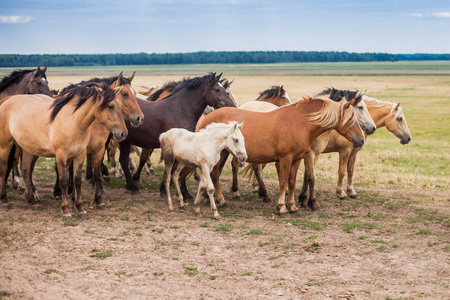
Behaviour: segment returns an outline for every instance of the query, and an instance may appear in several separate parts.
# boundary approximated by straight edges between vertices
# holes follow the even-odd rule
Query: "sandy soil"
[[[149,177],[144,175],[141,182],[142,194],[133,196],[120,187],[122,180],[113,180],[112,185],[104,184],[110,208],[106,211],[88,210],[91,219],[63,225],[59,205],[51,196],[51,178],[42,175],[39,179],[43,210],[35,213],[27,207],[22,192],[8,190],[13,206],[11,211],[0,211],[0,297],[7,299],[279,299],[417,299],[444,299],[450,296],[449,240],[450,211],[445,194],[428,194],[419,190],[393,190],[359,189],[360,199],[342,201],[335,198],[332,185],[318,184],[318,198],[325,212],[315,213],[303,210],[287,219],[280,219],[275,213],[275,203],[263,203],[253,195],[247,181],[241,181],[243,199],[236,200],[227,195],[228,207],[218,209],[223,219],[214,221],[208,205],[203,206],[201,215],[196,215],[191,208],[169,213],[165,202],[154,190],[160,178],[160,174]],[[428,204],[411,203],[410,197],[421,193],[424,199],[436,199]],[[276,196],[277,181],[268,180],[272,198]],[[84,184],[84,195],[93,195],[93,191],[88,184]],[[229,177],[223,179],[223,186],[229,185]],[[190,180],[191,191],[197,184]],[[52,172],[50,166],[43,174]]]

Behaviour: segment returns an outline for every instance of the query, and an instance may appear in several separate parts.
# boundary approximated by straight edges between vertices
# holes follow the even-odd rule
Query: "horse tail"
[[[244,176],[244,177],[248,176],[250,182],[254,174],[253,169],[253,164],[247,163],[245,167],[241,170],[240,174]]]

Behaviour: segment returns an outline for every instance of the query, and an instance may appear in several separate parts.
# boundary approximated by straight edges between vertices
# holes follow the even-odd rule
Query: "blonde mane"
[[[206,130],[223,129],[228,129],[234,126],[234,125],[238,123],[235,121],[230,121],[227,123],[213,123],[209,124],[204,128],[198,131],[201,132]]]
[[[335,128],[340,124],[340,126],[349,123],[352,127],[356,121],[356,118],[354,114],[354,110],[346,109],[343,113],[343,104],[333,105],[333,103],[337,103],[327,98],[324,98],[307,96],[297,102],[321,101],[323,103],[323,107],[320,111],[308,114],[308,120],[319,127],[323,127],[328,129]]]
[[[397,104],[395,101],[393,103],[388,101],[384,101],[374,98],[369,97],[367,96],[363,96],[363,100],[366,101],[366,105],[369,105],[373,107],[382,107],[386,105],[391,105],[391,109],[390,113],[392,114],[394,111]],[[403,108],[399,107],[396,113],[396,116],[402,114],[402,109]]]

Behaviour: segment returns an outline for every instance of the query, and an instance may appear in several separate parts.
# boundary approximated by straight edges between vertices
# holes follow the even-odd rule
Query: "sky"
[[[399,53],[450,53],[450,0],[412,0],[408,1],[400,0],[300,0],[296,1],[284,0],[199,0],[174,0],[170,1],[152,0],[79,0],[75,1],[53,0],[1,0],[0,5],[0,54],[81,54],[114,53],[172,53],[206,51],[328,51]]]

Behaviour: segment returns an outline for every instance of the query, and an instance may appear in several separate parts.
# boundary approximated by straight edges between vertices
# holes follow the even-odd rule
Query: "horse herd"
[[[107,205],[102,196],[101,175],[105,172],[103,162],[106,147],[113,147],[115,139],[120,149],[120,161],[126,180],[126,188],[134,192],[139,191],[136,183],[153,150],[161,147],[161,157],[165,165],[164,178],[160,188],[161,194],[166,194],[169,210],[174,211],[169,188],[170,182],[174,183],[180,207],[187,205],[185,199],[192,198],[186,187],[186,177],[200,168],[199,187],[194,203],[196,212],[200,212],[200,201],[204,193],[208,196],[215,219],[220,218],[213,195],[215,190],[219,207],[226,204],[219,182],[220,173],[230,153],[232,154],[233,196],[239,197],[237,170],[247,162],[246,172],[253,172],[255,189],[264,201],[271,201],[260,174],[265,164],[275,162],[279,180],[277,210],[281,217],[298,211],[294,194],[297,172],[302,159],[305,165],[304,182],[298,201],[301,207],[308,207],[315,211],[321,210],[314,193],[314,165],[321,153],[339,152],[339,178],[336,191],[340,199],[357,196],[352,184],[356,156],[368,136],[383,125],[406,145],[411,138],[400,104],[370,98],[363,92],[329,88],[313,96],[306,96],[292,104],[284,87],[277,86],[262,92],[256,101],[250,101],[239,107],[230,87],[231,83],[215,73],[168,83],[144,95],[136,92],[131,85],[135,73],[126,78],[122,75],[105,78],[96,78],[68,86],[55,96],[50,91],[44,67],[31,70],[18,70],[3,78],[0,85],[0,195],[3,209],[11,209],[6,190],[8,177],[12,170],[13,181],[18,178],[17,164],[20,159],[26,198],[33,211],[40,208],[39,196],[32,180],[32,173],[39,156],[54,157],[58,176],[53,195],[60,197],[64,222],[72,219],[68,198],[72,196],[79,218],[88,219],[81,197],[82,167],[87,156],[87,172],[95,186],[95,201],[97,209],[106,209]],[[129,170],[130,150],[136,146],[142,148],[138,169],[133,176]],[[348,177],[346,194],[342,183],[346,172]]]

